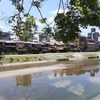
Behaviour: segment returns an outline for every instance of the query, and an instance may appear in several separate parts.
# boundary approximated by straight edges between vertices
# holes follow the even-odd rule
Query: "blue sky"
[[[56,13],[58,8],[59,0],[47,0],[42,4],[41,11],[44,18],[45,16],[48,20],[48,23],[51,23],[52,22],[54,17]],[[1,0],[0,5],[0,15],[1,17],[1,12],[2,12],[6,13],[3,15],[9,16],[16,12],[15,8],[13,7],[15,6],[12,6],[10,1],[8,0]],[[30,13],[36,17],[37,19],[38,28],[40,28],[38,30],[40,31],[44,25],[40,24],[38,20],[40,18],[40,14],[39,13],[35,7],[32,8]],[[1,20],[0,21],[0,27],[1,27],[3,31],[7,32],[8,31],[12,31],[10,26],[5,24],[5,22]],[[82,32],[81,34],[87,36],[87,33],[89,33],[93,27],[89,27],[86,29],[82,29],[81,28]],[[25,0],[24,4],[26,12],[27,12],[30,6],[31,0]],[[96,31],[99,32],[100,32],[100,29],[96,28]]]

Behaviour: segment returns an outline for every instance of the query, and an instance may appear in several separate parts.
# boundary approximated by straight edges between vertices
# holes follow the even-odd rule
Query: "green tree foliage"
[[[37,30],[37,26],[35,21],[35,17],[30,15],[25,16],[27,15],[25,15],[24,19],[25,17],[25,21],[21,21],[23,20],[21,18],[13,27],[14,32],[16,32],[17,36],[19,36],[21,40],[26,41],[30,38],[33,37],[34,31]]]
[[[100,28],[100,23],[99,25],[100,19],[100,10],[99,1],[97,0],[70,0],[68,5],[67,8],[67,12],[61,13],[60,14],[58,13],[55,18],[55,20],[54,18],[56,26],[55,30],[55,34],[56,38],[57,38],[64,41],[65,42],[70,41],[68,40],[72,40],[79,36],[80,32],[81,32],[80,27],[85,28],[87,28],[87,26],[96,26]]]
[[[29,8],[29,10],[26,14],[25,9],[23,3],[26,0],[10,0],[15,7],[17,9],[18,13],[10,17],[9,22],[10,23],[12,24],[13,29],[21,39],[26,41],[31,37],[33,29],[34,31],[38,28],[37,27],[35,20],[34,15],[30,15],[30,11],[33,6],[35,6],[39,12],[41,17],[39,21],[44,24],[46,24],[46,27],[42,29],[45,33],[54,36],[55,39],[60,40],[64,42],[67,42],[74,39],[79,36],[80,32],[81,32],[80,28],[87,28],[87,26],[95,26],[100,28],[100,4],[99,0],[59,0],[58,12],[57,13],[54,19],[54,26],[55,27],[51,28],[51,23],[49,24],[47,23],[47,19],[43,17],[42,13],[40,9],[41,9],[41,4],[46,1],[44,0],[32,0],[31,4]],[[63,12],[61,13],[59,13],[60,8],[61,9],[63,9]],[[22,18],[26,18],[27,19],[23,22]],[[14,25],[15,21],[17,23]]]

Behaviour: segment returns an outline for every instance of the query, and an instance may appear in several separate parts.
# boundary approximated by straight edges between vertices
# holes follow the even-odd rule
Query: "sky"
[[[59,0],[45,0],[45,2],[43,2],[41,9],[40,9],[42,13],[43,17],[46,17],[49,24],[50,23],[53,21],[53,20],[55,16],[58,9]],[[15,14],[13,13],[17,13],[16,12],[14,5],[13,7],[10,0],[1,0],[0,5],[0,18],[3,16],[9,16]],[[41,32],[41,29],[46,25],[44,25],[40,23],[39,23],[38,19],[41,18],[41,17],[38,11],[35,7],[33,7],[30,12],[30,14],[34,15],[37,19],[36,23],[38,24],[38,31]],[[5,32],[11,31],[12,33],[12,28],[8,25],[4,22],[6,21],[0,20],[0,28]],[[99,32],[100,34],[100,29],[96,27],[89,27],[86,29],[81,28],[81,32],[82,30],[81,34],[85,36],[87,36],[87,33],[91,32],[91,28],[96,28],[96,32]],[[27,12],[30,6],[30,4],[32,0],[24,0],[25,2],[24,1],[25,11]],[[61,9],[60,10],[61,12]]]

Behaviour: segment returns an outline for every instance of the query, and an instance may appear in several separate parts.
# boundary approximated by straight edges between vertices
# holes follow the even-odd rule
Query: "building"
[[[34,34],[33,32],[33,37],[28,40],[28,41],[33,42],[39,42],[40,40],[39,34],[41,34],[36,32]]]
[[[96,31],[95,28],[91,28],[91,31],[92,32],[88,33],[88,37],[87,35],[88,39],[93,39],[93,35],[95,32]]]
[[[92,38],[92,34],[90,33],[89,32],[87,38],[90,39]]]
[[[98,41],[99,33],[98,31],[97,33],[95,28],[91,28],[91,32],[89,33],[88,34],[87,38],[90,39],[95,39],[93,40]]]
[[[96,32],[96,29],[95,28],[91,28],[91,32]]]
[[[49,37],[51,38],[47,39],[47,43],[48,42],[51,44],[55,44],[57,42],[53,37]]]
[[[33,40],[34,41],[39,42],[39,33],[34,33]]]
[[[10,36],[9,32],[0,32],[0,40],[10,40]]]
[[[96,41],[98,41],[99,33],[100,32],[95,32],[93,35],[93,39]]]
[[[10,34],[10,40],[19,40],[19,37],[15,35],[17,34],[15,32],[14,34]]]
[[[98,37],[98,41],[100,42],[100,34]]]

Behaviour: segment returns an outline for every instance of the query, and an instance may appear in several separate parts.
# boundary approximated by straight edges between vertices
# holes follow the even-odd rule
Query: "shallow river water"
[[[33,73],[21,75],[13,76],[4,78],[0,78],[0,100],[91,100],[95,97],[99,95],[100,95],[100,62],[98,61],[94,61],[96,62],[84,62],[86,65],[80,67],[59,69],[49,71]],[[96,64],[87,65],[91,63],[95,63]],[[40,64],[38,64],[37,67],[40,67]],[[54,65],[49,63],[49,65]],[[41,66],[43,67],[43,63]],[[44,66],[46,65],[48,64],[44,64]],[[56,63],[53,64],[56,65]],[[66,62],[65,64],[67,65]],[[78,66],[80,63],[77,65]]]

